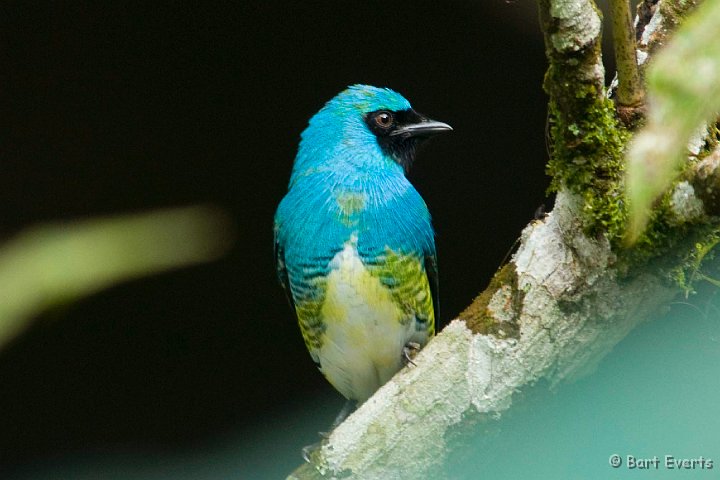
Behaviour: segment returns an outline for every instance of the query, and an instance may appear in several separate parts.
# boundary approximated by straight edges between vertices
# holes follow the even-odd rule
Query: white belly
[[[330,383],[347,398],[363,402],[394,375],[403,365],[403,348],[411,340],[418,341],[414,315],[411,319],[395,302],[388,288],[383,285],[378,278],[372,276],[359,257],[356,248],[349,241],[343,250],[334,257],[327,280],[326,295],[321,314],[326,326],[321,347],[317,352],[322,371]]]

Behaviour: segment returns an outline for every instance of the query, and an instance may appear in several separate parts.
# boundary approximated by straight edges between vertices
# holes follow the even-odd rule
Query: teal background
[[[720,478],[720,404],[717,400],[720,390],[720,293],[712,287],[688,302],[674,302],[668,313],[642,325],[629,334],[600,364],[595,372],[577,381],[560,385],[551,392],[543,382],[521,394],[512,407],[499,421],[480,424],[469,436],[461,436],[455,443],[444,470],[449,479],[492,478],[563,479],[679,478]],[[672,455],[676,458],[711,458],[714,464],[711,470],[669,470],[663,467],[664,455]],[[626,455],[642,458],[660,457],[660,468],[651,470],[628,469]],[[609,456],[619,453],[624,461],[617,470],[610,467]]]

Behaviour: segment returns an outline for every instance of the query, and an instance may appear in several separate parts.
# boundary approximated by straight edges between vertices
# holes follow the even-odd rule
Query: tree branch
[[[619,83],[617,94],[618,104],[623,107],[637,107],[643,102],[644,94],[638,69],[635,42],[635,34],[630,13],[630,6],[628,0],[610,0],[609,4],[612,20],[613,42],[618,73]]]
[[[557,193],[554,209],[545,219],[531,223],[522,232],[519,249],[508,264],[501,268],[482,294],[416,356],[415,365],[404,369],[331,433],[309,466],[299,468],[288,478],[420,478],[446,457],[446,432],[469,412],[496,415],[510,407],[514,392],[542,378],[554,383],[586,373],[632,329],[679,293],[678,286],[669,281],[662,254],[629,266],[619,241],[627,220],[623,208],[623,150],[629,135],[614,116],[614,108],[605,94],[600,49],[600,17],[592,0],[538,0],[549,65],[544,85],[549,94],[554,154],[549,166]],[[697,189],[704,187],[717,188],[720,181],[720,152],[703,160],[686,181],[676,184],[667,222],[682,225],[701,221],[718,208],[720,195],[706,198]],[[643,34],[650,36],[662,25],[658,9]]]
[[[632,221],[630,239],[635,240],[643,231],[650,217],[653,202],[669,188],[683,166],[687,164],[688,142],[692,143],[692,137],[700,137],[694,143],[703,143],[704,139],[697,132],[706,130],[706,124],[715,120],[720,108],[720,44],[717,40],[717,25],[720,20],[720,1],[710,0],[699,7],[698,13],[690,18],[688,27],[677,32],[664,50],[657,54],[647,72],[648,84],[652,95],[649,99],[653,106],[649,113],[646,128],[634,138],[628,156],[627,182]],[[679,6],[667,7],[661,2],[660,15],[677,15]],[[688,2],[684,7],[694,6],[693,2]],[[677,18],[672,16],[673,21],[677,23]]]

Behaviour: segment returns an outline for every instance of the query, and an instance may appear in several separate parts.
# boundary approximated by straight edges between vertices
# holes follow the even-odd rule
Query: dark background
[[[431,208],[437,233],[441,283],[442,324],[456,316],[484,286],[538,206],[546,201],[545,96],[541,88],[545,61],[534,1],[412,1],[392,2],[250,2],[227,4],[80,2],[5,2],[1,8],[0,81],[0,235],[4,239],[35,223],[209,202],[226,210],[237,224],[237,243],[228,255],[214,263],[124,284],[45,315],[0,354],[0,468],[10,471],[90,452],[174,452],[252,431],[299,405],[327,402],[331,407],[314,428],[323,430],[343,403],[311,362],[276,277],[272,245],[272,216],[284,193],[301,130],[322,104],[351,83],[367,83],[397,89],[420,111],[454,126],[454,133],[437,137],[422,150],[410,177]],[[291,439],[299,447],[317,440],[312,435]]]

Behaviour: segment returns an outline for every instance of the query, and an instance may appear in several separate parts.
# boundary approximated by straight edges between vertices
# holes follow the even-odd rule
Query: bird
[[[452,130],[449,124],[432,120],[416,111],[402,95],[390,89],[358,84],[348,87],[326,103],[310,120],[302,134],[286,194],[279,204],[274,219],[275,256],[278,276],[295,311],[304,342],[312,358],[329,383],[349,401],[359,406],[413,358],[435,333],[435,324],[438,314],[438,272],[434,230],[426,203],[406,176],[414,161],[418,146],[435,134]]]

